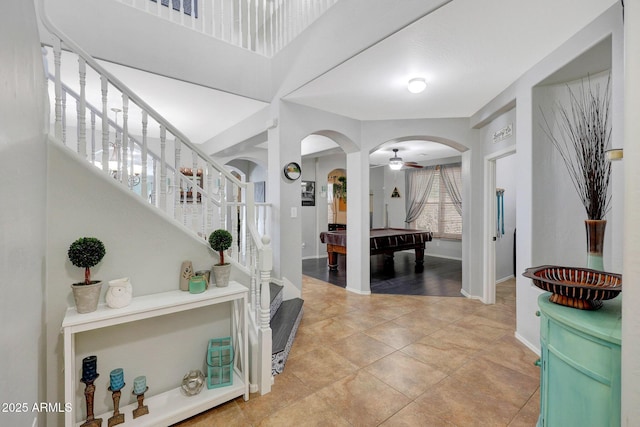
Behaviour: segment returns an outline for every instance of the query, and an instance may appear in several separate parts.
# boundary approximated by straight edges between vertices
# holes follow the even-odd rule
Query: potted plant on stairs
[[[224,262],[224,251],[231,247],[233,240],[231,233],[224,229],[217,229],[211,233],[208,240],[211,248],[219,253],[220,260],[218,264],[214,264],[212,271],[217,287],[224,287],[228,286],[231,264]]]
[[[76,308],[78,313],[88,313],[96,311],[103,281],[91,280],[91,275],[90,268],[98,264],[102,259],[106,252],[104,245],[99,239],[92,237],[82,237],[73,242],[70,246],[68,252],[69,259],[73,265],[85,269],[85,278],[84,282],[75,283],[71,285],[73,292]]]

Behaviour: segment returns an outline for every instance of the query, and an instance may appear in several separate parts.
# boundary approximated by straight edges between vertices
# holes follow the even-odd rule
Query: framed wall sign
[[[291,162],[286,165],[285,166],[283,172],[285,177],[290,180],[294,181],[300,178],[301,174],[301,169],[299,164],[295,162]]]

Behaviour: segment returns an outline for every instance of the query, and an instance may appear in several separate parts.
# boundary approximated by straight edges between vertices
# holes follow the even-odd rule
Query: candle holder
[[[144,415],[148,414],[149,412],[148,406],[144,405],[143,406],[144,394],[148,389],[148,385],[143,392],[139,394],[134,391],[133,394],[137,395],[138,406],[137,408],[133,410],[133,417],[134,419]]]
[[[125,419],[124,413],[119,413],[119,404],[121,396],[121,392],[120,389],[113,391],[111,387],[107,389],[112,392],[112,397],[114,404],[114,411],[113,416],[108,419],[108,427],[111,427],[120,424],[124,423]],[[123,385],[124,387],[124,382]]]
[[[95,373],[95,375],[91,378],[82,378],[80,381],[85,384],[85,392],[84,390],[87,412],[87,418],[85,422],[80,427],[102,427],[102,418],[94,418],[94,398],[95,388],[94,381],[98,378],[99,374]]]

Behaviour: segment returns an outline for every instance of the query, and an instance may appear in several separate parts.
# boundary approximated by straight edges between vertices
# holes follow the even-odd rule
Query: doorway
[[[485,210],[484,234],[483,291],[483,302],[489,304],[496,304],[496,283],[512,278],[515,274],[515,255],[516,221],[515,214],[516,190],[515,147],[510,147],[485,156],[484,202]]]

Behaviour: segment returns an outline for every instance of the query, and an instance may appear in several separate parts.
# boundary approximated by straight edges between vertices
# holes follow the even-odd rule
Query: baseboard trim
[[[462,291],[460,291],[462,295],[469,299],[479,300],[483,302],[484,302],[481,297],[477,296],[473,296],[463,289],[460,290]]]
[[[364,291],[347,286],[345,289],[350,292],[355,293],[361,295],[371,295],[371,291]]]
[[[449,256],[445,255],[436,254],[428,253],[425,252],[425,256],[429,256],[438,258],[449,259],[453,260],[462,261],[462,258]]]
[[[315,259],[327,258],[327,256],[325,255],[311,255],[313,256],[308,256],[302,257],[302,260]]]
[[[496,284],[497,284],[513,279],[515,279],[515,275],[510,275],[508,276],[507,276],[498,280],[496,280]]]
[[[535,346],[527,340],[521,335],[516,331],[514,334],[514,337],[526,346],[531,350],[538,355],[540,355],[540,348],[537,346]]]

